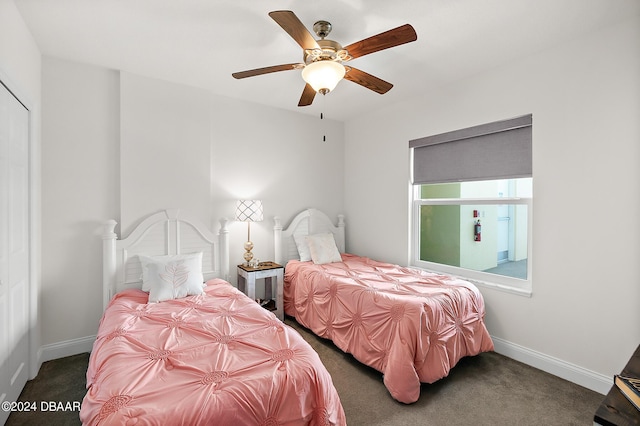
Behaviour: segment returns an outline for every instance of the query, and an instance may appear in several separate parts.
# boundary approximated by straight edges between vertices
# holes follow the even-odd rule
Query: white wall
[[[179,208],[194,212],[204,223],[209,224],[211,215],[209,195],[210,119],[210,99],[206,91],[123,73],[121,77],[121,103],[120,107],[121,125],[121,153],[120,157],[121,177],[120,185],[121,211],[120,223],[123,234],[128,235],[136,224],[149,213],[168,208]]]
[[[404,264],[408,262],[409,197],[409,140],[529,113],[533,113],[533,153],[534,187],[533,230],[533,296],[529,298],[482,288],[487,308],[487,325],[491,334],[514,348],[521,347],[553,363],[575,366],[584,373],[606,378],[608,388],[611,376],[621,370],[640,341],[639,279],[640,237],[640,119],[640,19],[635,18],[569,43],[426,94],[410,102],[393,106],[350,122],[345,126],[346,154],[345,197],[348,249],[355,252]],[[371,197],[365,188],[376,188],[376,197]]]
[[[101,299],[102,255],[101,224],[108,219],[119,217],[119,77],[118,72],[47,57],[43,58],[42,171],[42,280],[41,298],[43,345],[94,335],[102,306]]]
[[[0,72],[3,77],[11,81],[5,82],[13,86],[11,89],[27,97],[32,104],[39,104],[41,83],[40,79],[41,59],[39,50],[31,34],[13,1],[0,0]]]
[[[68,61],[46,57],[43,63],[43,225],[42,310],[45,359],[90,350],[101,314],[101,290],[102,266],[100,228],[104,220],[115,219],[122,222],[122,230],[126,236],[140,218],[164,208],[186,208],[217,232],[220,217],[233,219],[236,198],[259,197],[264,201],[265,221],[252,225],[252,238],[255,256],[264,260],[273,258],[272,217],[279,214],[285,221],[308,206],[320,206],[335,215],[343,211],[343,124],[338,122],[327,122],[329,139],[323,143],[313,130],[318,125],[313,117],[219,97],[202,90]],[[241,262],[247,225],[231,221],[229,225],[231,281],[235,283],[235,265]]]

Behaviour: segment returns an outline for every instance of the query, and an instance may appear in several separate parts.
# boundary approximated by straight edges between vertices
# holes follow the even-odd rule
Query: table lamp
[[[244,244],[245,252],[243,256],[245,260],[245,266],[249,265],[253,257],[252,250],[254,246],[250,239],[250,223],[264,220],[263,219],[263,206],[261,200],[238,200],[236,207],[236,220],[247,222],[247,240]]]

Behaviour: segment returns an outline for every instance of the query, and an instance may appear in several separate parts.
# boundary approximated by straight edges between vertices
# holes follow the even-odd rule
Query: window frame
[[[411,250],[410,260],[412,266],[429,271],[443,273],[461,278],[480,286],[528,297],[532,296],[533,232],[533,197],[471,198],[420,199],[420,184],[412,184],[411,231]],[[420,260],[420,207],[424,205],[505,205],[503,204],[527,205],[527,279],[522,279],[479,271],[427,261]]]

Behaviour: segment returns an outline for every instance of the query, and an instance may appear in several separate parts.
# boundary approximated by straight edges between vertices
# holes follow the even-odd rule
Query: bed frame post
[[[220,218],[219,242],[220,246],[219,250],[220,264],[220,272],[221,276],[224,280],[229,281],[229,243],[227,223],[229,221],[225,218]]]
[[[106,308],[113,295],[116,284],[116,243],[117,235],[115,232],[115,227],[118,223],[114,220],[109,220],[104,225],[102,237],[103,241],[103,310]]]
[[[274,228],[274,261],[278,264],[282,264],[282,230],[283,228],[279,217],[275,216],[274,219],[275,224],[273,230]]]
[[[345,226],[345,222],[344,220],[345,216],[339,213],[338,218],[338,223],[337,225],[339,238],[340,240],[339,247],[341,253],[345,253],[346,251],[346,245]]]

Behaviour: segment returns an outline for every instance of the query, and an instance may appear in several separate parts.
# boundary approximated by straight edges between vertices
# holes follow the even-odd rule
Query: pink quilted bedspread
[[[343,253],[343,262],[316,265],[311,262],[289,261],[285,270],[284,296],[285,312],[318,335],[331,340],[342,350],[351,354],[361,362],[383,373],[385,386],[396,400],[405,403],[418,401],[421,382],[432,383],[446,376],[462,357],[493,350],[493,343],[484,324],[485,307],[482,296],[477,288],[469,282],[452,277],[375,261],[366,258]]]
[[[299,334],[225,281],[213,280],[208,282],[204,294],[176,300],[147,304],[148,294],[138,290],[126,290],[116,295],[105,311],[90,359],[87,374],[87,392],[79,414],[83,424],[192,425],[208,424],[225,425],[346,425],[344,412],[331,378],[316,353]]]

